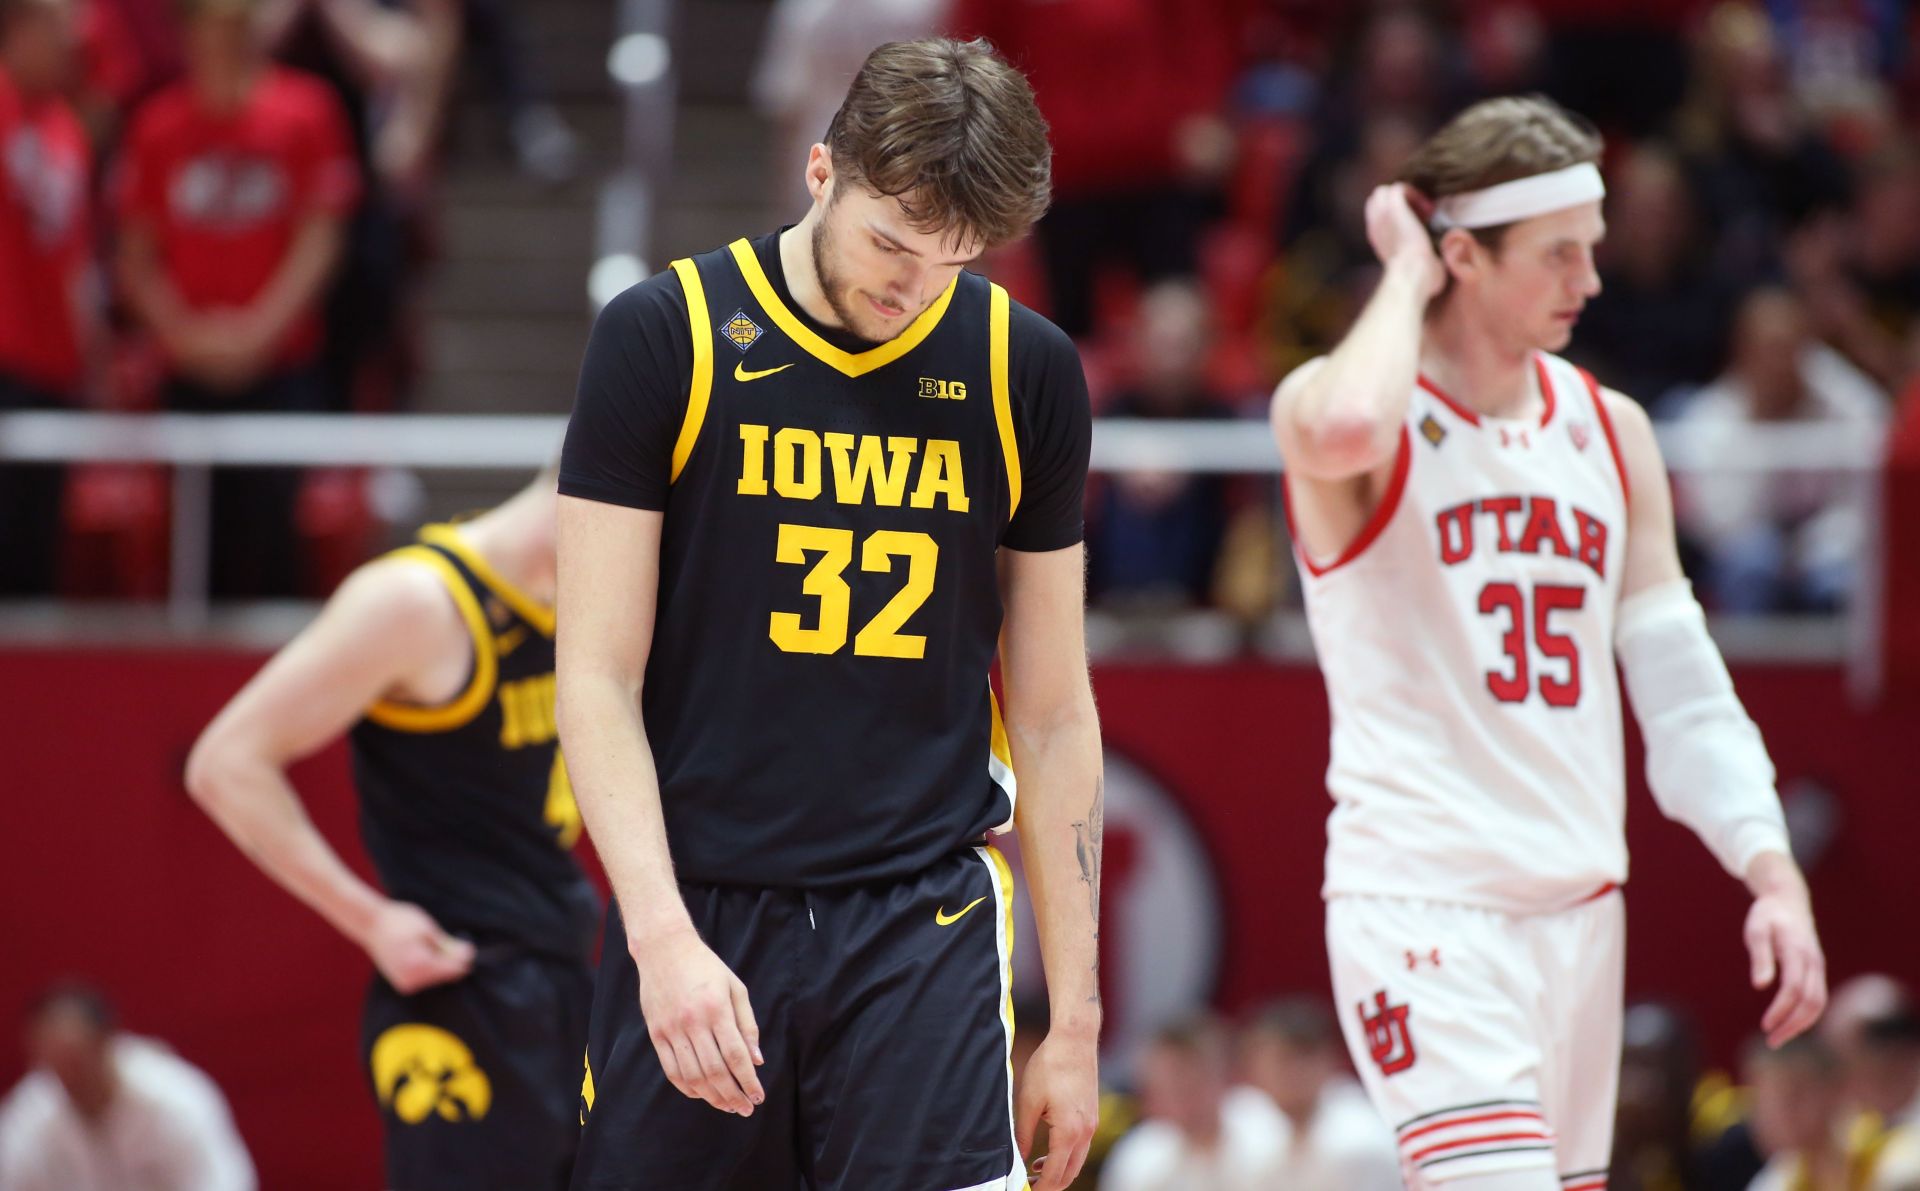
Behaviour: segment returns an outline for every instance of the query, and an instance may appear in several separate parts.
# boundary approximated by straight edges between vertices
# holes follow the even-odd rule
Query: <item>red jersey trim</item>
[[[1423,374],[1417,376],[1417,382],[1420,387],[1439,400],[1457,416],[1476,427],[1480,425],[1479,415],[1472,409],[1452,397]]]
[[[1331,562],[1323,566],[1314,563],[1299,539],[1291,508],[1290,488],[1283,482],[1283,501],[1289,532],[1293,538],[1295,552],[1301,563],[1313,577],[1319,578],[1352,561],[1365,551],[1387,526],[1401,501],[1410,468],[1412,453],[1410,433],[1403,423],[1395,458],[1395,465],[1386,491],[1380,503],[1354,540]]]
[[[1457,416],[1475,427],[1481,426],[1481,419],[1477,412],[1448,394],[1429,378],[1423,374],[1416,377],[1418,386],[1440,401]],[[1535,360],[1539,385],[1545,406],[1539,423],[1542,428],[1546,427],[1553,417],[1556,407],[1556,397],[1543,356],[1536,353]]]
[[[1609,881],[1605,883],[1591,893],[1574,903],[1575,907],[1589,904],[1623,888],[1617,883]]]
[[[1543,399],[1544,407],[1539,426],[1544,430],[1550,422],[1556,410],[1556,396],[1545,356],[1537,352],[1534,357],[1536,367],[1538,383]]]
[[[1585,369],[1579,369],[1580,373],[1591,395],[1597,419],[1606,437],[1621,484],[1623,497],[1630,505],[1630,487],[1628,474],[1613,425],[1602,393],[1595,377]]]

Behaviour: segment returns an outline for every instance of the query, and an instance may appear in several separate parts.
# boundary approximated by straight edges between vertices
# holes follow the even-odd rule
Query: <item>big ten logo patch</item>
[[[1105,785],[1102,859],[1097,870],[1100,891],[1099,982],[1103,1004],[1102,1069],[1123,1079],[1160,1025],[1212,1000],[1224,946],[1222,897],[1215,878],[1216,862],[1177,798],[1156,778],[1110,748],[1104,754]],[[1036,934],[1028,899],[1016,898],[1015,1003],[1044,997]],[[1018,842],[1008,835],[995,842],[1018,868]]]
[[[967,391],[965,382],[920,377],[918,395],[923,398],[943,400],[962,401],[966,399]]]
[[[465,1043],[445,1029],[422,1023],[406,1023],[386,1029],[373,1044],[370,1057],[371,1072],[379,1103],[407,1125],[419,1124],[434,1116],[450,1122],[477,1121],[485,1117],[491,1105],[491,1083]]]
[[[1385,1077],[1410,1069],[1418,1061],[1410,1030],[1408,1005],[1389,1005],[1387,990],[1381,989],[1374,994],[1372,1010],[1364,1001],[1355,1005],[1371,1057]]]

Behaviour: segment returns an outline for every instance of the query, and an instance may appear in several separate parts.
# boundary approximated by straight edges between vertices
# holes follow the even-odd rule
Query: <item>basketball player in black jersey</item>
[[[884,45],[869,57],[805,172],[814,203],[799,225],[684,260],[612,301],[594,328],[561,464],[559,717],[583,812],[615,888],[590,1028],[576,1189],[723,1188],[745,1191],[1016,1191],[1029,1185],[1023,1155],[1041,1118],[1051,1123],[1041,1191],[1065,1187],[1082,1164],[1096,1117],[1096,931],[1101,821],[1099,740],[1084,652],[1081,511],[1090,433],[1085,380],[1070,340],[966,266],[985,248],[1022,235],[1048,202],[1051,154],[1026,81],[982,44],[934,40]],[[1011,1091],[1011,874],[987,835],[1015,826],[1037,911],[1052,1029],[1024,1071],[1017,1107]],[[1006,700],[1004,719],[988,681],[997,654]]]
[[[559,750],[553,712],[554,479],[550,472],[504,504],[463,524],[428,526],[416,542],[358,569],[336,592],[318,618],[260,671],[205,730],[188,761],[188,785],[195,799],[252,860],[366,951],[377,968],[363,1014],[363,1051],[383,1120],[390,1191],[539,1191],[566,1187],[577,1137],[577,1089],[592,985],[589,962],[598,898],[569,853],[581,826]],[[372,888],[343,863],[307,818],[285,770],[343,734],[349,737],[364,841],[384,890]]]

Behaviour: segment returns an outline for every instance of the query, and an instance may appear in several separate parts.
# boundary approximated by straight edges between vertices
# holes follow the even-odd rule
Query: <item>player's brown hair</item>
[[[946,232],[956,241],[978,237],[991,247],[1019,238],[1048,209],[1051,193],[1051,153],[1046,127],[1025,77],[998,57],[988,42],[935,38],[883,44],[866,58],[828,129],[824,139],[840,177],[901,201],[917,230]]]
[[[1487,99],[1469,106],[1423,143],[1402,168],[1397,178],[1431,201],[1600,159],[1602,138],[1590,122],[1541,94]],[[1497,253],[1508,225],[1471,230],[1483,245]]]

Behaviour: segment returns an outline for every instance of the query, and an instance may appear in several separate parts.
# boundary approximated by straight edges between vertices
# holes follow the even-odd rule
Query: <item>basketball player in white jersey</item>
[[[1370,195],[1365,221],[1385,274],[1358,321],[1337,349],[1288,376],[1271,405],[1313,636],[1329,692],[1333,720],[1326,890],[1331,967],[1346,1038],[1373,1102],[1395,1129],[1409,1185],[1451,1191],[1602,1191],[1606,1185],[1621,1035],[1625,781],[1617,658],[1648,747],[1648,778],[1662,811],[1690,827],[1754,897],[1744,930],[1755,988],[1780,983],[1761,1025],[1776,1046],[1816,1021],[1825,1001],[1824,964],[1803,879],[1790,856],[1769,756],[1739,701],[1677,559],[1668,480],[1650,423],[1638,405],[1558,358],[1584,303],[1600,291],[1591,253],[1604,232],[1598,138],[1589,125],[1542,98],[1500,98],[1472,106],[1425,143],[1395,183]]]

